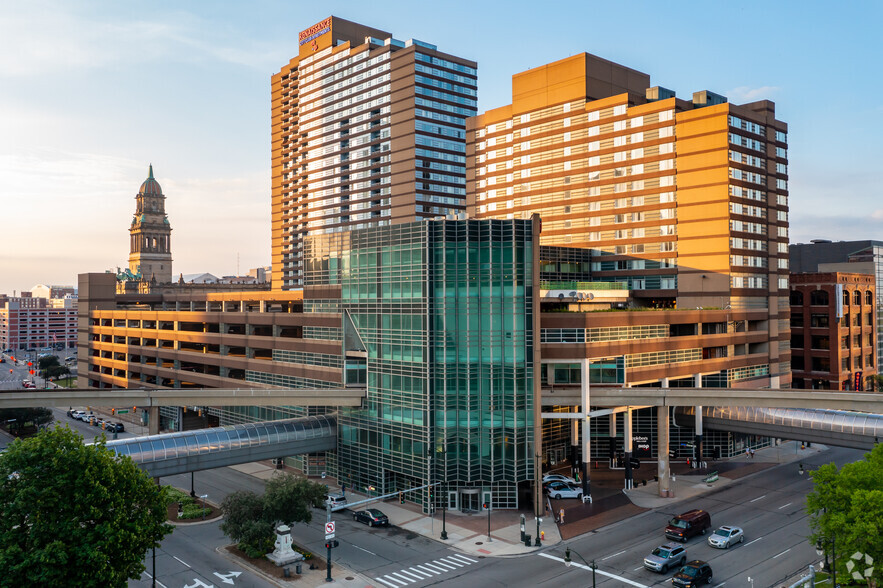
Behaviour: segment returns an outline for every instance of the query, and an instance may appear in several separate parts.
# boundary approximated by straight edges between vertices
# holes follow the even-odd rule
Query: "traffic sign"
[[[116,412],[116,414],[126,414],[130,411],[127,409],[117,409]]]
[[[326,534],[333,534],[335,531],[335,523],[334,521],[330,521],[325,523],[325,530]]]

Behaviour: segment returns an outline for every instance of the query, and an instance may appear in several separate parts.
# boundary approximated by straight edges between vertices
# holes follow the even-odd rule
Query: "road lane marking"
[[[788,503],[777,508],[780,509],[786,508],[786,507],[791,505],[793,503]]]
[[[397,572],[393,572],[384,577],[389,577],[393,576],[399,581],[405,580],[405,585],[406,585],[410,583],[414,583],[415,581],[408,578],[404,576],[402,576]]]
[[[414,567],[409,567],[408,569],[413,571],[413,573],[419,575],[419,577],[424,578],[431,578],[432,576],[426,572],[419,570],[418,570]]]
[[[465,567],[465,565],[469,565],[463,563],[456,560],[451,560],[447,558],[443,558],[440,560],[445,563],[459,567]]]
[[[414,566],[421,569],[421,570],[425,569],[432,573],[433,573],[440,576],[441,572],[434,570],[423,565],[418,565]]]
[[[627,550],[623,550],[623,551],[618,552],[608,556],[601,559],[601,561],[605,561],[606,560],[617,556],[623,554],[627,552]]]
[[[633,571],[638,571],[643,569],[643,566],[639,566],[641,567],[634,568]]]
[[[763,495],[759,497],[749,501],[751,503],[758,501],[766,497]]]
[[[388,577],[389,576],[383,576],[389,580],[387,580],[380,578],[374,578],[378,581],[394,588],[399,588],[400,585],[406,585],[403,583],[399,582],[394,579]]]
[[[715,586],[715,588],[720,588],[720,587],[725,585],[726,583],[727,582],[723,582]]]
[[[376,556],[377,554],[368,550],[353,544],[349,544],[353,547],[361,550],[372,555]]]
[[[596,568],[595,573],[608,577],[637,588],[650,588],[650,587],[633,581],[627,578],[597,569]],[[564,559],[547,553],[539,553],[536,555],[562,563],[564,563]],[[571,562],[569,565],[578,567],[588,571],[593,570],[590,567],[576,562]]]
[[[179,558],[175,556],[172,557],[187,567],[193,569],[188,564]]]
[[[430,563],[427,562],[421,565],[428,567],[432,570],[441,569],[441,571],[436,573],[441,573],[449,571],[451,571],[446,568],[444,568],[440,566],[434,566]]]
[[[417,578],[415,579],[421,580],[425,578],[421,575],[415,574],[416,573],[409,572],[403,569],[404,570],[399,570],[399,573],[403,575],[407,578],[410,577]]]
[[[772,559],[775,559],[782,555],[791,551],[791,548],[788,549],[772,557]]]
[[[159,581],[155,579],[155,583],[163,588],[167,588],[166,586]],[[145,575],[152,580],[154,580],[153,576],[146,572],[144,572],[144,576]]]
[[[443,562],[443,560],[433,560],[433,564],[445,570],[445,571],[449,571],[457,569],[457,568],[446,562]]]
[[[758,537],[757,539],[753,540],[746,544],[745,545],[746,547],[751,544],[760,540],[763,537]]]
[[[448,557],[457,558],[461,560],[464,560],[470,563],[477,563],[477,560],[474,560],[467,557],[461,554],[452,554],[452,555]]]

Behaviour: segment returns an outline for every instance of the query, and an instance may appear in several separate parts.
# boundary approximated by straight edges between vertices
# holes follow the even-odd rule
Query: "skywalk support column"
[[[608,457],[609,467],[614,467],[614,463],[616,447],[616,438],[617,430],[616,423],[617,417],[616,413],[609,414],[608,452]]]
[[[590,471],[591,460],[590,445],[590,420],[589,416],[590,406],[590,380],[589,359],[582,359],[580,363],[581,374],[582,418],[582,487],[584,500],[591,500]]]
[[[632,409],[628,406],[624,414],[624,446],[625,476],[625,489],[629,489],[633,488],[633,476],[631,464],[633,436],[632,433]]]
[[[570,450],[571,476],[574,476],[578,470],[580,461],[579,456],[579,445],[580,423],[577,419],[571,419],[571,445]],[[572,411],[576,413],[580,412],[578,406],[574,406]]]
[[[658,442],[657,446],[658,462],[658,488],[660,497],[668,497],[670,490],[670,469],[669,446],[669,406],[657,406],[657,438]]]
[[[160,425],[159,421],[160,419],[158,406],[152,406],[147,409],[148,411],[148,435],[154,435],[159,434],[160,429]]]
[[[701,467],[703,460],[703,431],[702,412],[703,408],[700,404],[695,407],[695,449],[696,451],[695,458],[698,462],[697,467]],[[695,374],[695,388],[702,388],[702,374]]]

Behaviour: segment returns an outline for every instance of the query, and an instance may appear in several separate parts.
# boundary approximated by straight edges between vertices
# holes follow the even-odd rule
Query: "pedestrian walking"
[[[559,523],[563,525],[564,523],[565,516],[565,512],[563,508],[562,507],[559,511]]]
[[[755,456],[755,449],[752,448],[750,451],[751,458],[753,459]]]

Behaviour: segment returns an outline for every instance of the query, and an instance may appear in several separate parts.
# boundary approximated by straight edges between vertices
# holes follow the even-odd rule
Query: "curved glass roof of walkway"
[[[159,477],[256,461],[260,460],[335,449],[337,434],[336,418],[332,416],[313,416],[301,418],[234,425],[164,434],[107,441],[107,447],[119,454],[128,456],[153,477]]]
[[[812,409],[784,409],[749,407],[704,407],[703,412],[705,426],[712,429],[732,431],[820,443],[829,445],[862,449],[872,449],[879,439],[883,439],[883,415],[836,410]]]

